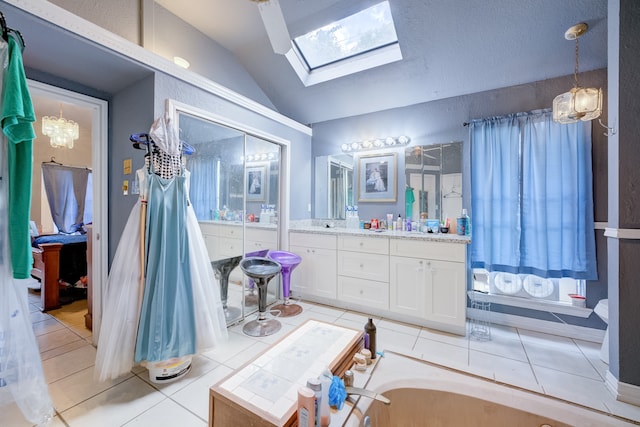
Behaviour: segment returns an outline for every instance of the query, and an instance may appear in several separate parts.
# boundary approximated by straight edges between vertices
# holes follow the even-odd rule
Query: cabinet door
[[[308,295],[313,295],[325,298],[336,299],[337,295],[337,271],[336,250],[317,248],[290,246],[290,251],[301,256],[302,261],[291,274],[291,287],[295,297],[297,292]]]
[[[430,275],[427,274],[427,261],[421,259],[390,256],[390,292],[389,309],[394,312],[411,316],[420,317],[424,317],[426,312],[425,296],[431,293]]]
[[[465,328],[466,306],[466,293],[465,264],[457,262],[439,261],[430,260],[425,262],[427,267],[428,281],[431,285],[425,288],[428,293],[426,295],[426,311],[425,316],[428,320],[460,327]]]

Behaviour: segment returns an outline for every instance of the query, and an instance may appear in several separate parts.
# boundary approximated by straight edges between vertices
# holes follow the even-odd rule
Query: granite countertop
[[[437,233],[409,232],[403,231],[383,230],[361,229],[351,229],[343,227],[330,227],[305,224],[292,224],[289,228],[289,232],[302,232],[316,234],[343,235],[348,236],[362,236],[382,238],[396,238],[412,240],[417,240],[434,241],[455,243],[468,244],[471,242],[471,237],[448,233],[447,234]]]

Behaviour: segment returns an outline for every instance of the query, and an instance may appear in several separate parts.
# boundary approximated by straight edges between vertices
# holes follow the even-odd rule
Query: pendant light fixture
[[[588,27],[586,23],[580,23],[569,28],[565,33],[565,39],[570,40],[575,40],[574,86],[570,91],[557,96],[553,102],[553,117],[554,121],[564,124],[574,123],[579,120],[586,121],[592,120],[600,116],[602,111],[602,98],[603,96],[601,88],[583,88],[578,85],[578,38],[587,32]]]
[[[72,120],[67,120],[62,117],[62,106],[60,103],[60,117],[48,116],[42,117],[42,131],[43,135],[50,137],[50,145],[55,148],[65,147],[71,149],[73,148],[75,140],[79,138],[79,125]]]

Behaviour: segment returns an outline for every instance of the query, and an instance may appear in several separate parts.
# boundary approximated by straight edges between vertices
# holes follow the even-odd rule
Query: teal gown
[[[185,176],[177,176],[168,180],[150,172],[149,177],[149,190],[146,225],[146,259],[145,282],[135,350],[135,363],[167,360],[176,357],[191,355],[196,353],[196,332],[194,316],[194,306],[189,264],[189,248],[187,230],[187,196],[185,184]]]

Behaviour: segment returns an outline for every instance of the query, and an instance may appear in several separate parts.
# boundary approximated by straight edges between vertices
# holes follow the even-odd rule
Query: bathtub
[[[634,424],[601,412],[518,388],[500,384],[484,378],[431,364],[410,356],[387,351],[384,358],[379,360],[367,382],[366,388],[383,395],[391,400],[390,405],[361,396],[355,403],[344,427],[447,426],[510,426],[554,427],[577,426],[584,427],[629,426]]]

